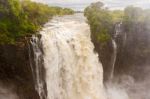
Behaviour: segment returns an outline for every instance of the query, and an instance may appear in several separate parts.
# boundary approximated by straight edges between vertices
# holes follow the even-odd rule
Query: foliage
[[[135,32],[136,28],[135,30],[135,26],[137,26],[141,24],[145,25],[145,27],[149,27],[150,25],[150,16],[149,18],[150,14],[150,10],[148,9],[145,10],[141,8],[132,6],[129,6],[125,8],[124,13],[123,22],[125,29],[126,32]]]
[[[121,22],[123,19],[124,15],[124,11],[118,10],[113,10],[115,11],[110,11],[111,17],[112,15],[113,23]]]
[[[92,39],[99,43],[106,42],[110,40],[112,35],[113,35],[115,24],[119,23],[117,22],[122,22],[124,27],[125,32],[134,32],[138,29],[134,28],[138,26],[137,25],[143,24],[147,30],[150,26],[150,10],[146,9],[147,10],[143,10],[142,8],[131,6],[126,7],[124,10],[125,11],[119,10],[109,10],[106,8],[105,8],[103,3],[99,2],[95,3],[93,3],[85,9],[84,14],[87,17],[88,23],[90,26],[91,31],[92,35]]]
[[[133,22],[137,22],[141,21],[143,9],[142,9],[138,7],[128,6],[129,7],[125,8],[124,13],[124,20],[127,21]]]
[[[97,42],[105,42],[109,40],[110,39],[110,35],[112,31],[112,18],[110,13],[105,7],[104,9],[103,3],[99,2],[95,3],[93,3],[88,7],[85,9],[84,14],[87,17],[88,23],[90,26],[92,34],[92,37],[96,39],[94,40]]]
[[[41,26],[54,16],[59,15],[72,14],[74,13],[73,10],[66,8],[55,7],[51,7],[47,5],[39,3],[33,2],[32,2],[29,0],[0,0],[0,44],[13,43],[15,43],[16,39],[21,36],[25,36],[26,35],[35,33],[39,30]]]
[[[143,66],[149,66],[150,62],[149,63],[150,55],[150,45],[149,47],[150,41],[150,9],[143,9],[138,7],[130,6],[127,7],[123,10],[110,10],[106,9],[101,5],[104,5],[100,3],[93,6],[93,4],[92,4],[88,7],[85,10],[85,16],[86,16],[91,29],[91,34],[92,40],[95,46],[95,50],[99,53],[99,58],[103,65],[104,69],[104,79],[109,81],[110,77],[110,69],[112,57],[114,52],[114,49],[112,44],[113,43],[108,41],[112,38],[116,40],[115,41],[117,45],[117,56],[116,63],[118,64],[115,64],[117,68],[116,69],[115,74],[127,74],[139,79],[137,74],[130,71],[140,70],[138,71],[140,72],[142,68],[145,74],[145,70]],[[114,36],[113,33],[115,29],[119,29],[117,35]],[[137,67],[137,64],[141,64],[139,65]]]

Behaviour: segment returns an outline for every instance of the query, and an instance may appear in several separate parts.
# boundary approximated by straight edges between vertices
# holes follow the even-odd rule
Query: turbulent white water
[[[121,32],[121,24],[116,25],[116,28],[113,40],[112,41],[113,49],[114,49],[112,57],[112,69],[109,81],[105,83],[105,93],[103,87],[103,71],[101,63],[99,62],[98,55],[93,51],[94,47],[91,41],[90,34],[90,30],[88,25],[87,25],[83,16],[84,15],[76,15],[61,17],[57,17],[52,20],[45,25],[43,29],[40,33],[42,37],[33,36],[31,42],[32,49],[28,51],[33,53],[30,55],[30,61],[35,82],[35,87],[41,99],[149,99],[149,83],[141,82],[135,82],[131,76],[127,75],[121,75],[120,78],[113,78],[114,74],[115,66],[117,51],[117,46],[116,41],[119,36]],[[42,69],[43,65],[46,71],[46,77],[47,78],[43,78],[45,75],[42,74]],[[45,88],[45,81],[46,81],[46,86],[47,88]],[[126,34],[125,36],[125,42],[126,40]],[[47,89],[47,94],[45,90],[45,89]]]
[[[31,40],[30,42],[32,46],[33,51],[34,65],[32,64],[31,55],[31,50],[29,46],[29,52],[30,64],[33,75],[34,82],[35,84],[35,88],[38,93],[40,97],[40,99],[46,98],[46,94],[44,88],[44,83],[42,73],[43,72],[42,69],[43,64],[42,66],[43,60],[42,62],[43,55],[41,49],[42,45],[41,47],[41,41],[37,36],[33,35]]]
[[[111,62],[112,66],[110,76],[110,80],[112,80],[114,75],[115,66],[117,55],[117,45],[116,40],[118,36],[122,33],[122,29],[121,28],[122,22],[121,22],[117,24],[116,24],[113,38],[112,39],[112,44],[113,50],[112,57],[111,61],[112,60]]]
[[[46,71],[46,76],[47,92],[48,94],[47,99],[105,99],[104,93],[103,90],[103,71],[101,63],[99,62],[98,55],[94,53],[93,48],[94,50],[94,47],[91,41],[90,36],[90,31],[89,27],[85,21],[84,17],[81,15],[76,15],[72,16],[68,16],[55,18],[44,26],[43,30],[39,33],[42,35],[41,41],[43,46],[44,56],[44,64]]]
[[[112,60],[111,58],[112,62],[112,70],[111,71],[110,80],[112,80],[114,75],[115,66],[117,55],[117,45],[115,40],[113,39],[112,38],[112,43],[113,49]]]

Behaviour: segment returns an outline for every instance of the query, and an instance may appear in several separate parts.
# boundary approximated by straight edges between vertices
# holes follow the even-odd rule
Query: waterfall
[[[117,55],[117,45],[115,40],[113,39],[112,38],[112,43],[113,49],[112,60],[111,58],[112,62],[112,68],[110,76],[110,80],[112,80],[113,79],[115,66]]]
[[[116,40],[118,36],[118,34],[119,36],[122,30],[121,29],[122,22],[118,23],[117,23],[115,27],[115,30],[112,40],[113,52],[112,57],[111,61],[112,60],[111,64],[112,62],[112,67],[110,75],[110,80],[112,80],[114,75],[115,66],[117,55],[117,45]]]
[[[99,62],[98,55],[97,53],[94,53],[94,47],[91,41],[90,35],[90,31],[89,27],[85,21],[85,18],[81,15],[77,14],[72,16],[57,17],[52,20],[46,24],[40,32],[41,36],[41,40],[37,40],[40,38],[34,38],[32,41],[33,50],[35,54],[35,57],[34,57],[36,65],[36,77],[37,87],[40,95],[43,91],[43,85],[42,81],[40,77],[40,68],[39,63],[42,57],[43,59],[43,65],[46,71],[46,78],[45,78],[47,89],[47,98],[45,99],[105,99],[105,97],[103,87],[103,71],[101,63]],[[41,47],[43,51],[43,55],[41,52]],[[39,47],[39,42],[41,42],[41,44]]]
[[[127,79],[123,80],[125,81],[121,80],[125,78],[121,77],[123,78],[121,79],[116,78],[118,77],[114,78],[115,65],[117,56],[117,51],[118,47],[116,41],[117,43],[117,40],[122,34],[121,35],[122,31],[122,22],[119,22],[121,23],[117,23],[115,26],[115,29],[114,34],[112,38],[112,43],[113,51],[111,59],[111,65],[112,63],[111,68],[110,78],[109,81],[105,83],[106,92],[107,96],[107,99],[130,99],[129,96],[128,92],[125,86],[125,83],[129,81]],[[125,37],[124,37],[125,39],[127,38]],[[133,99],[135,98],[130,98]],[[121,83],[122,82],[124,83]]]
[[[42,56],[43,54],[41,49],[42,45],[40,40],[37,36],[33,35],[31,40],[30,41],[30,45],[32,46],[27,45],[29,46],[29,52],[30,64],[33,76],[35,86],[35,90],[38,92],[40,99],[46,99],[46,93],[44,87],[44,82],[45,84],[43,77],[43,70],[42,65],[43,67],[42,63],[43,65],[43,56]]]

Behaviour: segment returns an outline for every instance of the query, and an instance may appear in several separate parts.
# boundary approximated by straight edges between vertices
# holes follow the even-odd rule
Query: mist
[[[4,84],[0,84],[0,99],[19,99],[19,98],[16,92],[15,93],[15,89],[16,87],[12,85],[9,85],[5,86]]]

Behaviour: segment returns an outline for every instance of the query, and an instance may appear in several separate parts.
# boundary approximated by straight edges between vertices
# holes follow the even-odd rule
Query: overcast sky
[[[34,1],[42,2],[44,3],[55,6],[70,7],[77,10],[82,10],[91,3],[93,2],[100,1],[104,3],[108,8],[113,9],[123,9],[125,7],[129,5],[133,5],[145,8],[150,8],[150,0],[31,0]]]

